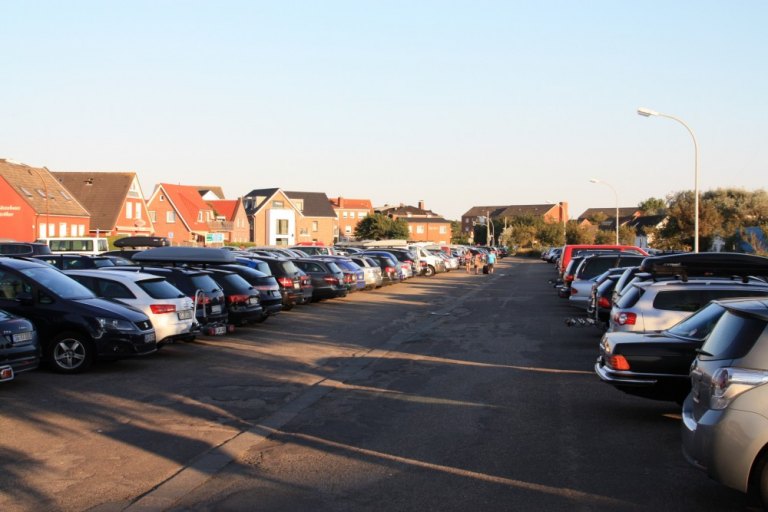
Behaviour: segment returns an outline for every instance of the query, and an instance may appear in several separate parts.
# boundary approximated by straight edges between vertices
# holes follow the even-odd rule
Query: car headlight
[[[113,318],[103,317],[97,317],[96,319],[98,323],[102,330],[107,331],[132,331],[136,330],[136,329],[132,322],[125,320]]]

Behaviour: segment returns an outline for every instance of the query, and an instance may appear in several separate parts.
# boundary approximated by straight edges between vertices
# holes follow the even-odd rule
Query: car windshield
[[[702,340],[706,338],[712,330],[715,325],[725,311],[724,308],[716,303],[710,303],[691,316],[680,322],[668,330],[670,334],[681,337]]]
[[[62,299],[85,299],[94,298],[95,296],[90,290],[70,277],[51,267],[36,267],[22,270],[23,274],[43,286]]]
[[[108,258],[93,258],[94,267],[99,268],[115,266],[115,262],[112,260]]]
[[[138,282],[137,285],[151,297],[155,299],[168,299],[184,297],[184,294],[177,288],[164,279],[152,279]]]

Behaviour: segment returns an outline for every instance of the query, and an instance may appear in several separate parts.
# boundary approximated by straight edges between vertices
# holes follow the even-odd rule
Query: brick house
[[[0,159],[0,237],[20,241],[30,242],[40,238],[70,236],[88,236],[90,229],[90,215],[86,209],[50,172],[47,168],[37,168],[22,164]]]
[[[287,192],[275,187],[268,189],[255,189],[246,194],[243,199],[251,230],[251,241],[258,245],[293,245],[303,242],[319,242],[329,245],[333,243],[336,229],[336,215],[325,193],[307,192]]]
[[[519,216],[527,216],[540,217],[549,222],[555,222],[565,224],[568,219],[568,203],[563,201],[558,203],[552,203],[528,205],[477,206],[472,207],[462,215],[461,226],[461,230],[463,234],[471,238],[474,233],[474,225],[479,224],[485,224],[485,218],[488,217],[495,220],[502,219],[509,219]]]
[[[145,236],[153,234],[154,228],[147,214],[147,206],[136,172],[54,172],[54,176],[91,214],[90,236],[113,236],[118,235]]]
[[[371,201],[368,199],[353,199],[338,197],[330,199],[330,203],[336,214],[338,226],[338,231],[336,234],[336,239],[346,241],[354,239],[355,230],[359,222],[373,212]]]
[[[206,202],[212,209],[214,213],[214,219],[211,224],[220,224],[214,229],[225,233],[225,237],[224,242],[236,244],[250,241],[250,233],[248,217],[244,207],[242,199],[240,198],[234,200],[210,200]]]
[[[385,214],[395,219],[399,219],[403,220],[408,224],[409,236],[409,240],[415,242],[432,242],[438,244],[449,244],[452,238],[451,223],[438,214],[430,210],[425,209],[424,201],[418,201],[418,207],[407,205],[391,206],[387,205],[374,209],[379,213]]]
[[[216,231],[214,209],[205,202],[195,186],[165,184],[161,183],[157,185],[147,204],[149,217],[155,228],[154,235],[169,238],[174,245],[204,245],[208,234]]]

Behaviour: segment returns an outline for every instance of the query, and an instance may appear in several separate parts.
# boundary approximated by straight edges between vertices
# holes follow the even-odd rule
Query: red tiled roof
[[[218,215],[224,216],[228,221],[234,220],[238,205],[240,201],[239,199],[237,200],[216,200],[208,201],[208,204],[215,212]]]
[[[189,228],[190,230],[198,232],[208,232],[208,225],[204,218],[204,222],[198,222],[198,211],[207,211],[211,209],[203,200],[198,191],[197,187],[191,186],[167,184],[160,184],[169,199],[173,204],[177,211]]]
[[[343,209],[359,209],[372,210],[372,202],[368,199],[351,199],[339,197],[337,198],[331,198],[330,201],[331,205],[335,208],[341,208],[340,204],[343,200]]]

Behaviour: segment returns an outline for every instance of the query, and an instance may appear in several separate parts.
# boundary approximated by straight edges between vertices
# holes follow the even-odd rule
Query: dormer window
[[[71,201],[71,197],[65,192],[66,191],[60,190],[60,195],[67,201]]]
[[[22,186],[19,186],[20,190],[28,197],[33,197],[33,195],[29,190]]]
[[[39,195],[43,198],[46,198],[46,192],[39,188],[37,188],[35,189],[38,194]]]
[[[197,221],[199,222],[203,222],[203,211],[199,211]]]

